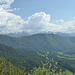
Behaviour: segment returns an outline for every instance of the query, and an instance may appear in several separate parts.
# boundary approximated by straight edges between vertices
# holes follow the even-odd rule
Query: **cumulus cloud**
[[[12,14],[13,13],[4,12],[6,11],[1,11],[0,14],[0,33],[9,33],[16,32],[21,30],[21,26],[25,23],[24,22],[21,18],[20,16]]]
[[[74,33],[75,31],[75,21],[74,20],[70,21],[63,22],[65,21],[63,20],[58,20],[56,21],[60,23],[58,24],[50,23],[50,18],[51,18],[49,14],[47,14],[44,12],[39,12],[41,13],[37,13],[33,14],[30,18],[29,16],[27,23],[26,21],[25,24],[23,26],[23,30],[27,30],[31,33],[37,33],[45,31],[45,32],[49,31],[56,32],[61,32],[72,33],[70,32]]]
[[[50,15],[48,14],[43,13],[45,12],[39,12],[41,13],[36,13],[30,17],[28,18],[27,25],[28,23],[27,27],[31,29],[41,29],[45,26],[43,25],[49,23],[50,19]]]
[[[16,32],[25,31],[32,34],[37,33],[50,31],[55,32],[71,32],[69,33],[73,32],[74,34],[75,30],[75,16],[74,19],[70,21],[64,22],[64,20],[56,20],[57,23],[59,23],[59,26],[58,24],[50,23],[51,15],[49,14],[44,13],[46,12],[42,12],[36,13],[29,17],[27,21],[24,21],[23,18],[22,20],[20,16],[14,14],[9,12],[9,11],[20,10],[20,8],[16,9],[17,8],[11,9],[11,4],[15,1],[13,0],[0,0],[0,33],[12,33]]]
[[[0,0],[0,10],[6,11],[9,12],[17,10],[20,10],[20,8],[15,8],[11,9],[11,4],[15,1],[13,0]]]
[[[34,33],[37,32],[43,31],[48,23],[50,22],[50,15],[43,12],[39,12],[41,13],[36,13],[29,17],[28,20],[23,27],[24,30],[27,30]]]
[[[73,20],[65,22],[63,26],[64,26],[65,32],[70,33],[75,33],[75,21]]]
[[[6,9],[10,8],[10,5],[15,1],[13,0],[0,0],[0,8]]]
[[[70,21],[64,22],[62,25],[60,22],[60,25],[52,23],[50,23],[50,20],[51,16],[50,15],[45,13],[45,12],[36,13],[29,17],[27,21],[24,21],[23,18],[22,20],[20,16],[10,13],[6,11],[2,11],[2,8],[0,11],[1,11],[0,14],[0,33],[12,33],[16,32],[25,31],[31,34],[39,33],[42,32],[46,32],[50,31],[55,32],[73,32],[74,34],[75,30],[75,21],[73,20],[74,21]]]
[[[71,21],[63,22],[65,21],[61,20],[58,21],[64,23],[62,25],[60,22],[59,26],[58,24],[50,23],[50,20],[51,16],[50,15],[45,13],[46,12],[39,12],[41,13],[36,13],[29,17],[27,21],[25,23],[22,28],[22,30],[27,31],[31,33],[35,33],[46,32],[50,31],[55,32],[73,32],[70,30],[74,29],[74,25],[73,27],[74,23],[73,21],[69,22]],[[71,27],[73,29],[68,29]]]
[[[64,23],[64,20],[56,20],[57,23]]]
[[[20,10],[20,8],[16,9],[17,8],[12,9],[10,8],[11,4],[15,1],[13,0],[0,0],[0,33],[12,33],[16,32],[21,31],[21,28],[24,23],[25,23],[24,20],[22,20],[20,16],[7,12],[9,11]]]
[[[75,17],[73,17],[73,20],[75,20]]]

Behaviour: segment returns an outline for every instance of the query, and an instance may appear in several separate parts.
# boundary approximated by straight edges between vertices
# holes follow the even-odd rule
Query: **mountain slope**
[[[75,43],[75,37],[68,37],[70,41],[73,41],[71,42]]]
[[[12,47],[7,46],[3,44],[0,44],[0,61],[2,58],[5,62],[6,61],[10,60],[11,63],[17,67],[21,68],[22,70],[29,71],[35,67],[36,66],[40,66],[41,65],[40,61],[42,60],[40,59],[44,60],[44,58],[39,56],[37,53],[37,52],[31,50],[25,49],[24,48],[25,51],[20,50]]]
[[[0,60],[0,75],[24,75],[24,72],[18,68],[14,66],[12,66],[14,65],[9,62],[10,61],[6,62],[2,60]]]
[[[0,45],[0,56],[1,56],[7,59],[12,58],[10,59],[15,58],[12,56],[18,57],[18,56],[20,52],[20,51],[14,48],[1,44]]]
[[[66,53],[70,53],[71,52],[75,54],[75,43],[72,42],[69,38],[63,37],[53,34],[38,34],[36,35],[28,36],[19,38],[11,37],[3,35],[0,35],[0,43],[10,46],[20,49],[24,51],[27,49],[30,50],[37,52],[39,52],[37,51],[41,52],[45,53],[43,52],[47,53],[45,52],[50,52],[52,57],[52,52],[54,56],[54,52],[56,54],[57,51]]]
[[[38,57],[40,62],[41,60],[41,59],[37,54],[37,52],[45,53],[48,52],[50,53],[49,57],[52,58],[54,58],[54,60],[58,61],[60,66],[62,66],[68,69],[69,69],[70,66],[70,69],[70,70],[74,72],[75,72],[74,69],[75,69],[74,65],[75,67],[75,60],[71,60],[69,59],[74,59],[73,58],[71,58],[72,53],[73,55],[73,56],[75,59],[75,43],[72,42],[69,38],[63,37],[53,34],[39,34],[35,35],[29,36],[17,38],[13,37],[9,37],[4,35],[0,35],[0,43],[5,44],[9,46],[10,46],[20,49],[23,53],[22,52],[23,56],[20,56],[24,59],[22,60],[22,58],[21,60],[24,62],[20,62],[21,63],[25,65],[23,66],[26,66],[25,63],[26,62],[26,64],[29,64],[33,67],[35,63],[32,63],[35,61],[38,65],[39,61],[38,63]],[[60,55],[62,51],[63,55]],[[68,64],[69,66],[65,65]],[[65,60],[66,62],[66,63],[64,62]],[[27,60],[26,58],[27,56]],[[23,60],[25,60],[25,61],[23,61]]]
[[[3,44],[0,44],[0,57],[6,59],[6,61],[10,60],[11,62],[12,63],[17,66],[18,66],[18,63],[21,58],[20,57],[21,51],[15,48],[7,46]]]
[[[59,51],[66,51],[64,52],[69,51],[71,51],[69,50],[74,51],[75,49],[75,43],[73,43],[67,38],[52,34],[36,34],[38,35],[34,35],[25,37],[17,38],[9,37],[4,35],[0,35],[0,43],[5,44],[9,46],[15,47],[17,48],[21,48],[25,49],[23,48],[35,50],[38,49],[36,50],[46,51],[50,51],[48,50],[52,51],[50,50],[54,51],[52,50]]]

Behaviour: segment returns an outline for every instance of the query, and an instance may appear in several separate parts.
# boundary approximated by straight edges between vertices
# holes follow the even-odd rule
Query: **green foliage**
[[[0,75],[24,75],[24,72],[20,70],[21,69],[14,67],[8,60],[7,64],[5,61],[0,60]]]
[[[60,55],[63,55],[63,52],[56,52]]]
[[[25,51],[22,51],[18,49],[4,45],[5,44],[0,44],[0,59],[1,59],[5,61],[8,61],[6,60],[10,59],[10,61],[13,65],[18,67],[23,70],[28,71],[29,71],[35,67],[36,65],[36,67],[41,66],[41,63],[40,62],[42,58],[44,61],[44,58],[39,56],[35,51],[30,50],[26,49]]]
[[[49,52],[46,52],[48,53],[44,55],[43,53],[44,57],[45,55],[46,60],[44,64],[41,60],[42,66],[41,68],[40,65],[37,69],[35,66],[35,69],[34,67],[32,71],[31,69],[31,73],[27,72],[25,72],[21,70],[20,69],[13,66],[10,62],[11,61],[6,62],[8,61],[3,61],[6,59],[2,57],[3,58],[0,57],[1,58],[0,63],[0,75],[70,75],[74,74],[72,73],[71,72],[67,70],[66,72],[62,72],[60,68],[60,70],[58,73],[56,69],[57,69],[57,63],[59,62],[54,62],[54,60],[53,59],[49,60],[48,56]],[[42,54],[40,54],[41,55],[42,57]]]
[[[30,75],[69,75],[69,74],[71,75],[74,74],[68,71],[62,72],[61,68],[59,72],[56,71],[57,67],[56,68],[57,63],[56,61],[54,65],[51,64],[55,61],[53,59],[49,60],[48,55],[48,53],[44,55],[46,58],[46,63],[44,65],[42,62],[42,67],[39,66],[37,69],[36,67],[32,70],[30,71],[32,72],[27,74]],[[54,66],[53,68],[51,67]],[[41,53],[40,55],[42,55]]]
[[[3,35],[0,35],[0,43],[10,46],[12,47],[8,48],[10,47],[5,47],[1,45],[0,48],[0,56],[1,56],[7,59],[10,59],[11,63],[12,63],[16,66],[22,69],[25,69],[25,71],[29,71],[34,67],[36,67],[41,66],[41,62],[40,64],[41,58],[43,62],[44,58],[44,55],[42,54],[43,57],[40,57],[38,54],[37,56],[37,52],[42,53],[42,52],[45,53],[48,51],[50,53],[49,58],[52,58],[56,61],[58,61],[58,65],[62,68],[64,69],[68,69],[73,72],[75,72],[75,60],[71,60],[63,58],[62,59],[57,57],[58,53],[57,55],[57,52],[62,52],[69,55],[75,55],[75,42],[73,42],[75,39],[74,37],[72,41],[72,38],[68,39],[70,38],[62,37],[57,35],[51,34],[38,34],[36,35],[35,35],[24,37],[19,38],[11,37]],[[68,64],[69,66],[65,65],[65,61],[67,65]],[[14,47],[18,49],[11,48]],[[70,67],[70,70],[69,68]]]

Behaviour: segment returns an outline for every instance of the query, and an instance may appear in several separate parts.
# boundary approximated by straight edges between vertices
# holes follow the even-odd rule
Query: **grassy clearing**
[[[63,52],[56,52],[60,55],[63,55]]]
[[[70,55],[66,54],[63,55],[65,56],[75,58],[75,54]]]
[[[57,54],[57,57],[67,59],[71,60],[75,60],[75,54],[70,55],[66,54],[65,54],[62,52],[57,52],[58,56]]]
[[[75,60],[75,58],[70,58],[62,56],[57,55],[57,57],[67,59],[71,60]]]
[[[72,75],[73,73],[68,70],[66,71],[66,75]]]

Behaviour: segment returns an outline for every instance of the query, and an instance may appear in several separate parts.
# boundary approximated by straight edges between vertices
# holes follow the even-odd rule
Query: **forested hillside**
[[[10,60],[11,58],[11,62],[15,65],[21,68],[22,69],[28,70],[27,71],[32,69],[32,68],[36,66],[37,67],[42,64],[40,62],[42,58],[42,61],[44,61],[44,58],[38,55],[37,52],[42,53],[44,53],[49,52],[49,56],[50,60],[52,58],[56,61],[58,62],[58,66],[65,70],[66,69],[71,70],[69,71],[75,72],[75,43],[71,41],[71,39],[64,37],[59,36],[54,34],[39,34],[35,35],[23,37],[17,38],[19,37],[14,38],[16,37],[11,37],[3,35],[0,35],[0,43],[13,47],[15,47],[12,49],[16,49],[11,52],[9,50],[8,53],[10,53],[5,56],[9,57]],[[7,50],[5,53],[6,55]],[[14,57],[11,56],[15,55],[14,56]]]
[[[14,47],[18,48],[22,48],[26,49],[24,48],[36,50],[40,50],[43,51],[41,50],[45,51],[49,51],[50,50],[55,51],[53,50],[60,51],[71,51],[69,50],[74,51],[75,51],[75,43],[74,43],[67,38],[66,37],[62,37],[57,35],[51,34],[36,34],[38,35],[34,35],[25,37],[17,38],[9,37],[4,35],[0,35],[0,43],[1,43]]]
[[[37,52],[30,50],[27,49],[24,51],[11,47],[7,46],[3,44],[0,44],[0,59],[3,59],[5,61],[11,60],[9,61],[17,67],[21,68],[22,70],[29,71],[35,67],[37,67],[41,65],[41,62],[39,61],[44,60],[44,58],[38,55]]]
[[[23,71],[20,69],[14,66],[12,66],[14,65],[10,63],[10,61],[7,62],[1,59],[0,60],[0,75],[24,75],[24,71]]]
[[[43,63],[42,65],[42,67],[40,66],[37,68],[35,67],[35,68],[33,68],[30,73],[29,72],[26,72],[18,68],[18,67],[13,66],[13,64],[12,65],[10,61],[6,61],[4,57],[0,57],[0,75],[73,75],[73,73],[68,70],[66,70],[66,71],[62,72],[61,68],[59,71],[57,71],[57,62],[54,62],[54,60],[53,59],[49,59],[48,56],[49,53],[47,52],[48,53],[42,56],[45,56],[46,57],[45,63],[42,62],[41,63]],[[41,54],[42,55],[42,54]],[[51,63],[52,62],[52,63]],[[53,64],[54,63],[54,64]]]

